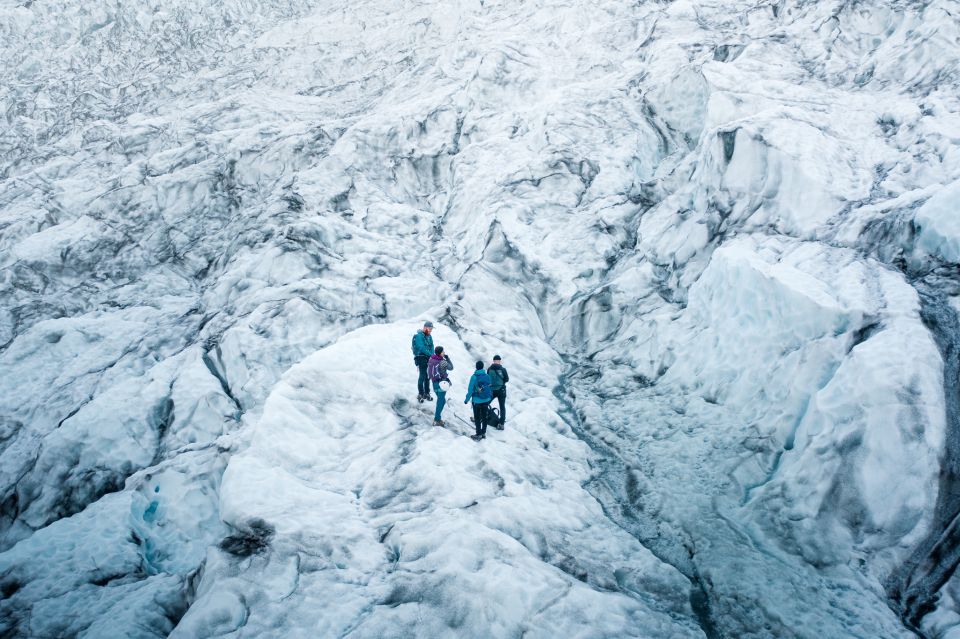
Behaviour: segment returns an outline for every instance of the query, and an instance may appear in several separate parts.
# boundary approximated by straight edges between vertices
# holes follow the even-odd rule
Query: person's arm
[[[466,397],[464,401],[464,404],[470,403],[469,402],[474,393],[476,380],[475,376],[471,376],[468,388]]]
[[[503,374],[503,379],[504,383],[510,382],[509,381],[509,376],[506,368],[502,368]]]

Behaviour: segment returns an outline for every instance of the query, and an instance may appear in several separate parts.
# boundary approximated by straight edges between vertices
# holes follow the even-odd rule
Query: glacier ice
[[[920,253],[934,257],[944,262],[954,264],[960,262],[960,210],[960,182],[955,182],[939,191],[917,209],[914,219],[914,226],[918,235],[917,246]]]
[[[206,636],[243,626],[245,632],[268,634],[286,628],[284,618],[300,618],[294,635],[402,636],[430,632],[511,634],[519,628],[534,636],[551,636],[574,623],[604,634],[633,635],[638,627],[662,636],[698,636],[686,596],[686,580],[603,516],[600,505],[580,486],[591,474],[580,441],[551,427],[543,407],[536,407],[541,375],[520,361],[513,368],[526,377],[513,392],[533,398],[516,404],[508,429],[478,446],[466,436],[473,428],[463,417],[448,417],[449,428],[429,429],[433,409],[409,401],[409,375],[371,381],[366,364],[381,359],[413,365],[408,355],[409,323],[402,322],[359,329],[288,370],[269,396],[248,448],[233,457],[222,481],[220,513],[227,525],[249,533],[260,522],[272,522],[276,529],[263,553],[207,565],[198,591],[202,605],[192,607],[173,636]],[[468,360],[468,351],[456,334],[439,328],[434,334],[455,362]],[[452,373],[454,387],[464,389],[470,372],[461,366]]]
[[[960,5],[954,0],[924,2],[579,2],[574,0],[339,3],[227,0],[217,3],[0,2],[0,95],[5,125],[0,138],[0,635],[47,637],[342,636],[947,637],[959,634],[960,451],[958,228],[960,169]],[[449,429],[432,428],[432,406],[411,402],[416,373],[406,344],[425,318],[455,361],[454,388],[464,389],[473,361],[501,353],[512,374],[508,428],[474,444],[459,401],[444,410]]]

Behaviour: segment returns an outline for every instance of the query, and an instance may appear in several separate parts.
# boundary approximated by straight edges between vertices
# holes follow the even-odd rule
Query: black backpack
[[[487,412],[486,424],[487,428],[498,428],[500,424],[500,415],[498,409],[490,406]]]

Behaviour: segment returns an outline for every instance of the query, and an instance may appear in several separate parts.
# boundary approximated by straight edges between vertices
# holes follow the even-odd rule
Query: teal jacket
[[[428,358],[434,354],[434,346],[432,336],[425,334],[421,328],[414,336],[412,342],[412,349],[414,358],[423,357]]]
[[[499,364],[493,364],[486,370],[491,379],[493,393],[505,388],[507,382],[509,382],[509,376],[505,367]]]

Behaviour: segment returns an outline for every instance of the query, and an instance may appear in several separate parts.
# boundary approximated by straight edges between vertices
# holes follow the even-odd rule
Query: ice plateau
[[[0,637],[453,637],[960,638],[960,204],[960,0],[644,0],[252,1],[0,0],[0,520]],[[496,353],[510,370],[507,428],[474,443],[463,397],[474,363]],[[419,404],[409,340],[426,319],[455,364],[443,428],[432,427],[433,403]]]

